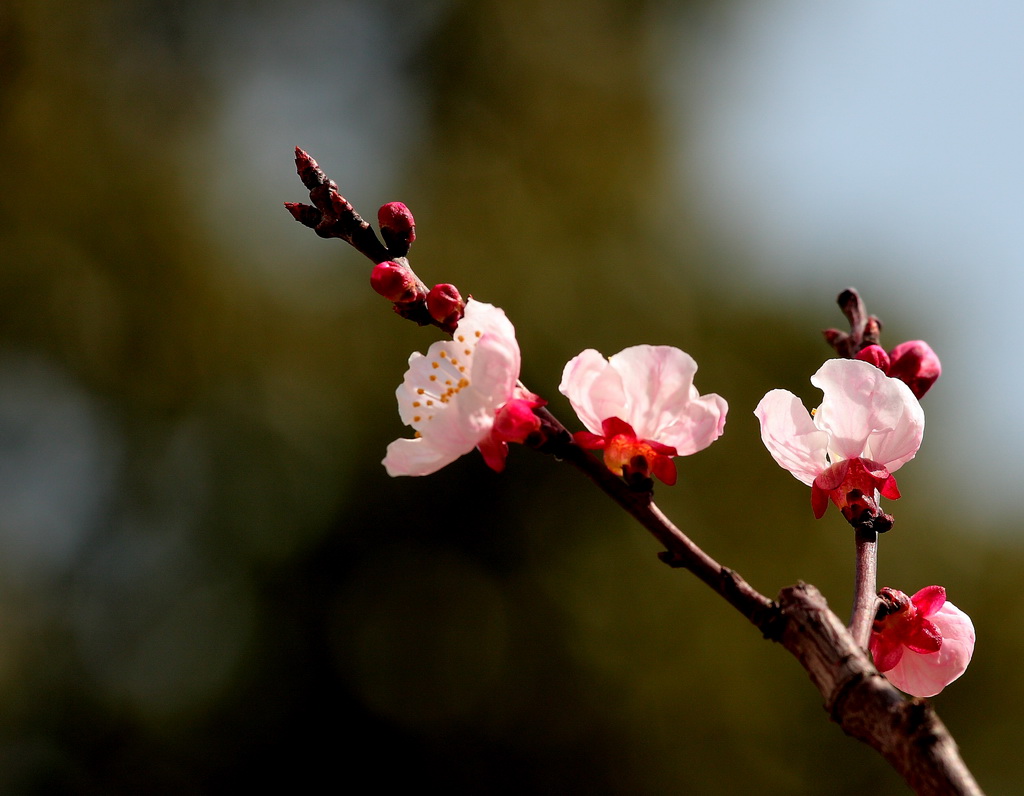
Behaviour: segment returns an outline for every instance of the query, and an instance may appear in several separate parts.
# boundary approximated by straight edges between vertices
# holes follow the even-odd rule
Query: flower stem
[[[850,631],[857,645],[863,649],[867,649],[871,630],[878,603],[877,590],[877,531],[861,526],[856,526],[855,533],[856,552],[855,557],[855,581],[853,610],[850,625]]]

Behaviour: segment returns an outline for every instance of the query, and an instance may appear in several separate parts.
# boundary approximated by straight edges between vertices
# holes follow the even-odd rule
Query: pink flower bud
[[[858,352],[855,358],[859,360],[868,362],[881,370],[888,375],[890,364],[890,359],[888,355],[879,345],[870,345]]]
[[[373,290],[394,303],[407,303],[422,298],[421,284],[413,272],[406,266],[390,261],[385,261],[375,265],[370,278],[371,286]]]
[[[890,377],[896,378],[906,383],[917,398],[921,398],[938,378],[941,374],[941,364],[939,358],[926,342],[918,340],[903,343],[895,347],[889,354],[891,362],[888,373]]]
[[[465,305],[457,288],[450,284],[437,284],[426,295],[427,308],[430,316],[444,328],[452,329],[463,316]]]
[[[400,202],[392,202],[381,206],[378,212],[378,222],[383,237],[390,254],[395,257],[405,257],[416,237],[414,217],[406,205]]]
[[[540,430],[541,422],[534,412],[535,408],[547,403],[537,396],[517,387],[516,394],[521,396],[508,401],[496,412],[492,435],[502,441],[509,442],[524,443],[530,435]]]
[[[972,657],[975,644],[975,630],[968,615],[947,601],[945,590],[942,586],[928,586],[909,597],[901,591],[887,587],[878,592],[882,605],[873,625],[869,647],[876,666],[894,686],[911,695],[921,697],[932,697],[964,673]]]

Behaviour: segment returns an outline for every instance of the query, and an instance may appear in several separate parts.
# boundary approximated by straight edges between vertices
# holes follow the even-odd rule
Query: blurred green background
[[[761,445],[751,411],[766,390],[781,386],[816,401],[808,379],[828,353],[818,330],[842,323],[833,296],[852,283],[886,323],[886,344],[940,334],[939,323],[896,283],[874,284],[843,255],[821,263],[817,286],[780,298],[749,287],[753,264],[701,220],[699,193],[685,190],[691,106],[665,103],[666,70],[686,86],[676,50],[714,30],[741,4],[620,0],[281,3],[100,0],[5,0],[0,14],[0,793],[222,793],[226,787],[357,793],[431,785],[452,793],[809,794],[906,793],[883,761],[831,725],[802,669],[692,578],[657,562],[657,545],[573,470],[525,449],[513,449],[505,475],[492,474],[474,453],[428,479],[388,479],[379,463],[389,440],[404,434],[393,399],[408,356],[439,336],[398,320],[368,286],[369,262],[337,241],[323,241],[291,220],[280,203],[307,198],[293,171],[292,146],[306,147],[368,219],[384,201],[406,201],[418,220],[412,262],[426,282],[447,282],[505,309],[518,329],[526,381],[568,423],[572,414],[556,389],[564,361],[590,346],[609,354],[639,342],[679,345],[701,363],[696,385],[731,402],[727,434],[707,451],[680,462],[680,485],[658,491],[658,504],[713,555],[770,595],[801,578],[821,587],[841,617],[850,610],[852,535],[836,512],[815,522],[806,489],[775,465]],[[959,494],[984,477],[972,461],[935,461],[926,442],[920,458],[901,472],[896,529],[881,541],[881,582],[908,591],[941,582],[978,627],[977,656],[964,678],[933,701],[988,792],[1011,793],[1022,776],[1017,744],[1023,701],[1019,523],[1009,510],[974,523]],[[929,431],[971,422],[962,405],[928,394]],[[962,377],[948,367],[934,395]]]

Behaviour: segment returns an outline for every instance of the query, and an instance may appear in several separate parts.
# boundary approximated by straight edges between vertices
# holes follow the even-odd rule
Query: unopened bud
[[[430,316],[444,328],[451,330],[464,314],[465,305],[457,288],[450,284],[437,284],[426,295],[427,308]]]
[[[888,374],[890,366],[890,359],[887,353],[878,345],[869,345],[856,354],[855,359],[868,362]]]
[[[295,160],[297,172],[300,179],[308,190],[312,190],[317,186],[330,184],[331,180],[324,173],[315,160],[299,147],[295,147]]]
[[[534,413],[534,408],[544,402],[532,395],[535,400],[521,399],[510,400],[499,409],[496,414],[492,433],[501,441],[509,442],[524,443],[529,436],[540,430],[541,421]]]
[[[926,342],[918,340],[903,343],[895,347],[889,354],[891,362],[888,375],[903,381],[908,385],[916,397],[920,399],[929,389],[941,374],[941,363],[934,351]]]
[[[823,331],[823,335],[826,341],[836,352],[840,357],[846,357],[849,347],[849,335],[837,329],[831,328]]]
[[[371,287],[379,294],[391,301],[397,303],[407,303],[423,298],[421,284],[413,272],[408,267],[392,261],[385,261],[375,265],[370,278]]]
[[[310,228],[315,229],[322,219],[322,212],[315,207],[301,203],[285,202],[285,206],[295,220]]]
[[[410,248],[416,237],[414,217],[406,205],[400,202],[392,202],[381,206],[378,212],[378,223],[380,227],[382,236],[390,254],[395,257],[403,257],[407,255]]]

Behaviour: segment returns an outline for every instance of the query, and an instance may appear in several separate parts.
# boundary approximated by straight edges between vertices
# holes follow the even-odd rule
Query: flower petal
[[[945,587],[934,585],[923,588],[914,594],[911,599],[918,613],[927,618],[939,611],[946,601],[946,594]]]
[[[810,381],[824,392],[824,398],[815,416],[815,425],[830,434],[829,453],[834,459],[863,457],[879,463],[892,472],[915,456],[923,438],[924,416],[919,403],[905,383],[888,377],[873,365],[858,360],[835,359],[826,361]]]
[[[632,425],[639,438],[660,439],[661,431],[674,423],[689,403],[699,395],[693,387],[693,377],[698,367],[692,357],[679,349],[669,346],[636,345],[623,350],[609,358],[609,365],[620,374],[627,403],[627,415],[619,415]]]
[[[520,354],[513,327],[501,309],[469,299],[465,314],[456,327],[453,340],[437,342],[431,345],[426,356],[416,353],[409,358],[409,367],[396,393],[401,419],[417,431],[417,439],[398,440],[389,446],[384,464],[390,475],[423,475],[431,473],[472,450],[490,436],[497,410],[513,396],[519,374]],[[491,456],[488,463],[493,467],[497,456]]]
[[[690,455],[707,447],[723,434],[728,408],[727,402],[715,393],[697,397],[681,408],[675,421],[662,428],[658,436],[660,441],[675,448],[679,456]]]
[[[389,443],[383,463],[389,476],[423,476],[435,472],[471,450],[473,446],[467,449],[458,451],[454,449],[440,450],[424,438],[407,439],[401,438]]]
[[[723,432],[728,405],[725,400],[714,394],[701,396],[692,383],[697,366],[692,357],[679,349],[669,346],[638,345],[624,349],[606,360],[596,350],[588,349],[569,362],[564,370],[560,391],[567,396],[584,425],[593,433],[599,433],[603,421],[610,417],[618,417],[633,428],[637,438],[655,441],[676,449],[678,455],[689,455],[710,445]]]
[[[769,452],[779,465],[790,472],[799,480],[809,486],[813,484],[815,477],[825,469],[828,434],[816,427],[811,417],[798,398],[788,391],[776,389],[766,394],[753,412],[760,422],[762,439]]]
[[[608,417],[625,417],[626,402],[621,377],[601,354],[593,349],[587,349],[568,362],[563,370],[559,391],[568,398],[573,409],[585,427],[594,434],[602,434],[602,421]]]

